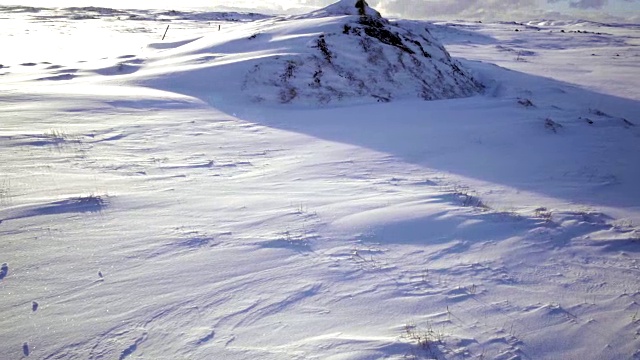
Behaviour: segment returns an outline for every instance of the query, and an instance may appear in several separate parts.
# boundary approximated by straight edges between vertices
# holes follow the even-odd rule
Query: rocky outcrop
[[[397,23],[386,20],[376,11],[367,6],[364,11],[367,15],[359,15],[361,10],[354,5],[361,0],[343,0],[325,8],[287,21],[301,22],[295,26],[304,26],[305,22],[316,24],[312,19],[327,17],[337,19],[329,26],[325,26],[304,49],[294,49],[287,55],[273,57],[256,64],[246,77],[243,88],[256,101],[278,102],[282,103],[303,102],[330,103],[349,99],[372,100],[387,102],[395,99],[417,97],[428,100],[468,97],[480,92],[483,86],[459,63],[453,59],[445,49],[429,32],[424,23],[414,22]]]

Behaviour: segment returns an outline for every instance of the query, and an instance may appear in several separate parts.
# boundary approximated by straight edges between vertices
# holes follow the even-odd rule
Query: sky
[[[369,4],[387,16],[392,17],[427,19],[443,19],[447,18],[464,19],[497,19],[502,20],[557,19],[575,18],[612,21],[616,20],[629,22],[640,23],[640,0],[368,0]],[[215,10],[237,10],[270,13],[300,13],[331,4],[337,0],[265,0],[258,2],[254,0],[184,0],[176,1],[154,0],[0,0],[0,5],[19,5],[53,7],[84,6],[95,6],[119,8],[206,9]]]

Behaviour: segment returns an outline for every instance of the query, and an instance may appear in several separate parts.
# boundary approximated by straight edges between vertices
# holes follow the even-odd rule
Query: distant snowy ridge
[[[119,20],[138,20],[161,21],[184,20],[207,21],[226,21],[243,22],[260,20],[272,17],[273,16],[249,12],[219,11],[205,12],[166,10],[120,9],[90,6],[86,7],[49,8],[22,6],[6,6],[0,5],[0,13],[32,13],[37,19],[48,18],[67,18],[73,20],[85,20],[111,18],[116,18]]]
[[[532,26],[544,26],[548,27],[561,26],[580,26],[603,27],[612,27],[616,28],[620,27],[629,28],[633,28],[637,29],[640,28],[640,24],[628,23],[606,23],[580,19],[570,20],[541,19],[525,21],[524,24]]]

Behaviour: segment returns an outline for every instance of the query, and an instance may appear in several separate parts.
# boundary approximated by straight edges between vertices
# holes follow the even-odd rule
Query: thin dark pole
[[[167,33],[169,29],[170,24],[169,26],[168,24],[167,27],[162,38],[162,40],[164,40]]]

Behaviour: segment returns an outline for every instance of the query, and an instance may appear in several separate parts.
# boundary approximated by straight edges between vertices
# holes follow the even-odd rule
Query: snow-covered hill
[[[360,16],[355,6],[356,0],[342,0],[324,9],[300,16],[261,19],[257,16],[220,13],[210,16],[158,11],[152,14],[136,14],[132,11],[97,8],[69,8],[55,11],[56,16],[89,20],[106,17],[112,20],[116,16],[124,21],[150,19],[181,21],[187,16],[194,21],[217,21],[237,18],[245,20],[254,19],[261,20],[218,29],[189,40],[149,44],[150,52],[143,57],[133,56],[117,63],[89,70],[99,74],[131,75],[142,85],[175,91],[182,86],[184,93],[192,95],[209,93],[211,97],[224,92],[226,98],[246,97],[257,103],[342,104],[348,103],[387,102],[393,100],[415,98],[431,100],[466,97],[478,94],[483,87],[461,64],[452,58],[446,50],[430,33],[425,24],[389,22],[376,11],[367,6],[365,10],[366,16]],[[41,18],[50,18],[49,13],[37,15]],[[225,79],[230,74],[241,78]],[[67,78],[83,75],[77,72]]]
[[[638,27],[552,22],[501,23],[388,21],[367,9],[375,25],[367,25],[344,0],[327,9],[297,17],[201,21],[206,14],[128,10],[124,15],[108,9],[17,9],[2,12],[0,89],[0,359],[624,359],[640,359],[640,166],[640,103]],[[374,85],[361,95],[339,75],[342,68],[370,77],[370,69],[402,64],[441,69],[445,84],[467,90],[453,65],[486,87],[468,97],[426,101],[416,94],[420,80],[379,80],[396,101],[378,104]],[[371,42],[383,55],[376,66],[368,61],[360,41]],[[322,103],[317,96],[333,84],[349,95]],[[314,88],[305,66],[322,65],[321,87]],[[280,104],[279,91],[294,86],[298,95],[287,104]],[[300,62],[286,82],[281,79],[287,60]],[[323,35],[331,55],[329,63],[318,42]]]
[[[423,24],[407,23],[403,26],[387,21],[371,8],[366,8],[367,17],[358,15],[354,0],[343,0],[324,9],[305,15],[259,21],[223,34],[214,33],[185,44],[179,43],[173,48],[155,57],[154,62],[160,64],[170,61],[174,66],[170,75],[159,80],[166,84],[158,84],[154,80],[143,83],[149,86],[175,89],[175,84],[192,84],[194,74],[199,79],[210,79],[211,93],[219,92],[221,73],[232,73],[243,78],[224,80],[224,91],[248,97],[255,102],[316,104],[366,102],[386,102],[396,99],[418,98],[430,100],[465,97],[477,94],[482,87],[461,64],[454,60]],[[181,62],[185,68],[184,73],[175,72],[175,68]],[[198,58],[197,73],[193,66],[194,56]],[[231,67],[240,69],[230,71]]]

